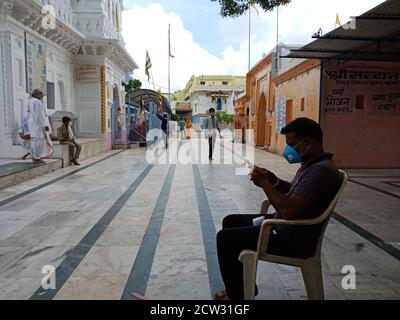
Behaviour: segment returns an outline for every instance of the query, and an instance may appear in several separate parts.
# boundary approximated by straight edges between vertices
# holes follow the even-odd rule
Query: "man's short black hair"
[[[215,108],[210,108],[209,110],[210,114],[211,112],[215,112]]]
[[[71,120],[71,118],[66,116],[62,118],[62,123],[66,124],[70,122]]]
[[[322,146],[323,142],[323,133],[321,128],[319,124],[315,121],[311,119],[307,118],[297,118],[289,123],[288,125],[281,130],[281,134],[287,134],[293,131],[298,137],[305,138],[307,137],[316,139]]]

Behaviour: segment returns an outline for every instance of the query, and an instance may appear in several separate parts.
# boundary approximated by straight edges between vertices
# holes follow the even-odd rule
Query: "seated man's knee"
[[[226,230],[222,230],[224,229],[220,230],[217,234],[217,238],[216,236],[217,241],[217,245],[219,248],[222,244],[223,245],[227,242],[226,239],[227,238],[226,235],[227,235]]]
[[[224,218],[222,222],[222,227],[223,229],[226,228],[232,227],[233,222],[234,218],[234,216],[233,215],[229,215],[225,217]]]

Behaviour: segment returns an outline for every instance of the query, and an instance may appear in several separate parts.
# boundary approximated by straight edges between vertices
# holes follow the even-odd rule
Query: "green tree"
[[[227,123],[228,124],[233,123],[234,121],[234,116],[232,115],[230,115],[225,112],[219,112],[221,113],[217,113],[217,118],[220,123],[223,122]]]
[[[285,5],[289,4],[292,0],[210,0],[214,2],[218,1],[221,7],[221,11],[220,12],[221,16],[226,17],[238,17],[244,14],[248,11],[249,7],[253,5],[256,5],[260,7],[265,11],[272,11],[276,7],[281,5]]]
[[[125,91],[127,92],[130,92],[136,89],[140,89],[142,85],[141,81],[136,79],[132,80],[131,79],[125,87]]]
[[[234,122],[234,117],[235,116],[231,115],[225,113],[222,118],[224,122],[225,122],[229,124]]]
[[[174,113],[173,113],[171,117],[171,120],[174,121],[179,121],[180,119],[180,117]]]

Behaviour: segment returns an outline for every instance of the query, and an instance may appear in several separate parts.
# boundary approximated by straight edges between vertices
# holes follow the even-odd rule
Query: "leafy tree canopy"
[[[230,115],[225,112],[220,112],[222,113],[217,113],[217,117],[219,121],[220,122],[224,122],[228,124],[233,123],[234,121],[234,115]]]
[[[276,7],[281,5],[285,5],[289,4],[292,0],[210,0],[214,2],[218,1],[221,7],[221,13],[220,11],[221,16],[226,17],[238,17],[242,15],[248,11],[249,7],[253,5],[257,5],[265,11],[272,11]]]
[[[140,89],[142,85],[141,81],[136,79],[132,80],[131,79],[127,85],[126,84],[125,90],[126,92],[130,92],[136,89]]]

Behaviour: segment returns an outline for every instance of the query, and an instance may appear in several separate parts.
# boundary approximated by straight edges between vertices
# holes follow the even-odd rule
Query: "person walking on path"
[[[186,123],[186,139],[191,139],[192,125],[191,120],[187,120]]]
[[[32,95],[31,100],[30,98],[27,105],[28,121],[28,126],[30,131],[31,139],[33,163],[44,163],[43,159],[49,158],[53,154],[54,150],[53,145],[50,138],[51,131],[49,122],[47,114],[44,106],[42,101],[45,94],[39,89],[35,89]]]
[[[71,162],[75,165],[79,166],[80,165],[77,160],[78,160],[81,152],[81,145],[77,142],[75,138],[71,126],[72,128],[72,119],[68,117],[63,117],[62,120],[62,126],[58,128],[57,134],[61,145],[68,145],[69,147]]]
[[[185,130],[186,124],[184,120],[183,119],[182,117],[178,124],[179,126],[179,127],[181,134],[182,139],[185,139],[186,137]]]
[[[161,129],[163,132],[164,137],[164,141],[166,149],[168,149],[168,135],[169,131],[168,129],[169,125],[168,116],[165,112],[163,116],[162,117],[160,113],[157,113],[156,116],[160,119],[162,123],[161,124]]]
[[[218,119],[215,115],[215,109],[210,107],[209,112],[209,116],[206,120],[205,118],[203,125],[203,130],[204,128],[206,134],[206,138],[208,138],[209,146],[209,160],[212,161],[213,159],[213,154],[216,141],[217,131],[218,131],[221,138],[221,134],[220,127]]]

